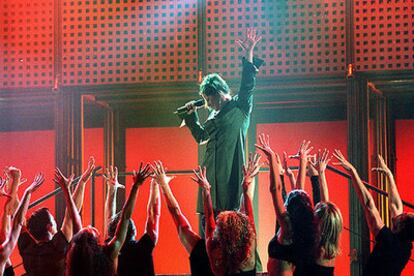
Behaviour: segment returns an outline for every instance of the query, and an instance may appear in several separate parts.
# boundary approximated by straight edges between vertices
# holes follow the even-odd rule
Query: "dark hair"
[[[108,238],[112,238],[115,234],[116,229],[121,216],[121,212],[119,212],[113,217],[108,226]],[[136,228],[133,220],[131,219],[129,219],[128,228],[126,237],[125,241],[129,241],[134,239],[136,235]]]
[[[316,230],[315,223],[311,201],[309,195],[303,190],[292,190],[287,196],[285,204],[291,222],[293,243],[299,248],[301,248],[300,252],[304,258],[312,258],[315,239],[315,234]]]
[[[414,242],[414,214],[410,213],[403,213],[401,214],[395,218],[394,227],[396,229],[396,233],[398,234],[401,239],[412,242],[413,240]]]
[[[72,238],[66,257],[66,276],[76,276],[80,275],[85,276],[93,276],[97,275],[104,276],[108,276],[113,275],[113,264],[109,257],[105,254],[103,246],[100,245],[98,239],[94,234],[92,228],[84,228]]]
[[[217,95],[220,91],[224,93],[224,94],[228,94],[230,92],[230,88],[226,82],[221,76],[216,73],[211,73],[213,74],[209,74],[204,77],[202,82],[200,85],[199,93],[201,94],[205,94],[207,96]]]
[[[27,222],[27,226],[29,231],[33,237],[37,240],[42,240],[48,237],[48,225],[52,223],[51,218],[51,214],[48,208],[41,208],[34,212],[30,217]]]

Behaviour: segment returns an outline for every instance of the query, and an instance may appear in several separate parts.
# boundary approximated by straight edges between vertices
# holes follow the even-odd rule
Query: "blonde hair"
[[[340,211],[338,207],[334,204],[330,202],[319,202],[314,209],[314,213],[317,223],[317,240],[316,249],[318,254],[320,254],[324,251],[322,258],[330,260],[333,259],[340,254],[339,241],[343,226],[343,219]]]

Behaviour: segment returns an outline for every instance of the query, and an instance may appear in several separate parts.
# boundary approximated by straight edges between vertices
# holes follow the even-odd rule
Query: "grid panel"
[[[355,24],[355,54],[357,69],[362,71],[371,70],[389,70],[414,69],[414,0],[378,1],[354,0],[355,12],[354,16]]]
[[[53,0],[39,0],[35,1],[21,0],[8,1],[6,0],[0,0],[0,88],[35,87],[46,87],[52,85],[53,73],[53,49],[54,45],[53,36]]]
[[[255,27],[262,34],[263,38],[256,52],[261,57],[265,59],[266,65],[260,73],[265,76],[315,74],[322,74],[345,71],[345,53],[346,49],[345,36],[345,0],[314,0],[310,1],[296,0],[285,1],[263,0],[207,0],[207,66],[209,72],[219,72],[225,77],[236,77],[239,73],[239,57],[242,53],[234,41],[244,36],[245,30],[249,27]]]
[[[151,82],[180,81],[191,81],[197,79],[197,0],[148,0],[128,1],[124,0],[90,1],[85,0],[79,1],[63,0],[63,84],[68,85]]]

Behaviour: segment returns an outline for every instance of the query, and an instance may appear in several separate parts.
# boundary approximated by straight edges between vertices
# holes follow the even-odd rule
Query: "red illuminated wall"
[[[395,128],[396,134],[396,158],[397,156],[396,165],[396,183],[400,194],[402,199],[414,204],[414,190],[413,186],[414,172],[413,168],[414,152],[413,142],[414,136],[414,120],[397,120]],[[406,276],[410,275],[414,275],[414,261],[409,261],[406,268],[402,274],[402,275]],[[414,212],[414,210],[408,208],[404,208],[405,211],[410,212]],[[413,250],[412,255],[413,256],[414,251]]]
[[[160,159],[169,170],[191,170],[197,167],[197,146],[187,128],[141,128],[139,129],[127,129],[126,136],[126,163],[127,171],[131,171],[138,168],[140,162],[152,162]],[[155,272],[158,274],[185,273],[190,273],[188,255],[179,241],[175,226],[170,216],[163,199],[162,204],[159,236],[159,240],[154,251]],[[183,212],[195,230],[198,230],[198,220],[195,210],[197,198],[197,184],[192,181],[189,175],[179,175],[171,183],[171,188],[179,203]],[[137,203],[133,216],[137,229],[137,239],[143,234],[146,217],[146,209],[149,191],[149,181],[142,186],[139,192]],[[130,186],[132,181],[129,176],[126,183],[127,189],[127,194],[129,194]]]
[[[347,121],[339,121],[337,122],[324,122],[290,123],[264,124],[257,125],[257,134],[264,133],[269,135],[272,148],[277,152],[281,154],[285,151],[289,154],[293,154],[297,152],[300,144],[304,139],[310,140],[314,148],[313,152],[320,148],[322,149],[326,147],[331,152],[335,149],[340,149],[346,156],[347,150]],[[274,234],[275,224],[275,216],[270,195],[268,191],[268,173],[261,173],[259,177],[259,182],[257,186],[258,192],[258,199],[259,217],[255,219],[258,223],[258,243],[260,256],[265,268],[267,261],[267,247],[268,243]],[[327,177],[330,199],[334,203],[340,208],[344,221],[344,226],[349,228],[349,210],[348,181],[342,177],[336,175],[328,170]],[[343,229],[341,240],[342,254],[338,257],[335,269],[335,275],[349,275],[350,271],[349,266],[349,232]],[[306,189],[311,195],[311,185],[307,178]],[[296,162],[291,161],[290,166],[297,166]]]

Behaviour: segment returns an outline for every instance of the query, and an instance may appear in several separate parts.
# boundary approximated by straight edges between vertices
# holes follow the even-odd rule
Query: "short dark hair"
[[[121,216],[121,212],[119,212],[113,217],[108,226],[108,237],[111,238],[115,235],[115,232],[119,221]],[[133,220],[131,219],[129,219],[128,229],[126,237],[126,241],[129,241],[133,239],[136,235],[136,228]]]
[[[410,241],[414,241],[414,214],[410,213],[403,213],[396,217],[397,219],[395,223],[398,225],[394,225],[394,228],[398,229],[397,235],[398,234],[403,240]]]
[[[33,237],[37,239],[38,240],[42,240],[48,237],[48,225],[52,223],[51,218],[50,219],[51,214],[48,208],[40,208],[32,214],[28,220],[27,225],[28,229]]]
[[[230,92],[230,88],[226,82],[221,76],[216,73],[211,73],[213,74],[209,74],[204,77],[202,82],[200,85],[199,93],[208,96],[216,95],[220,92],[227,94]]]

